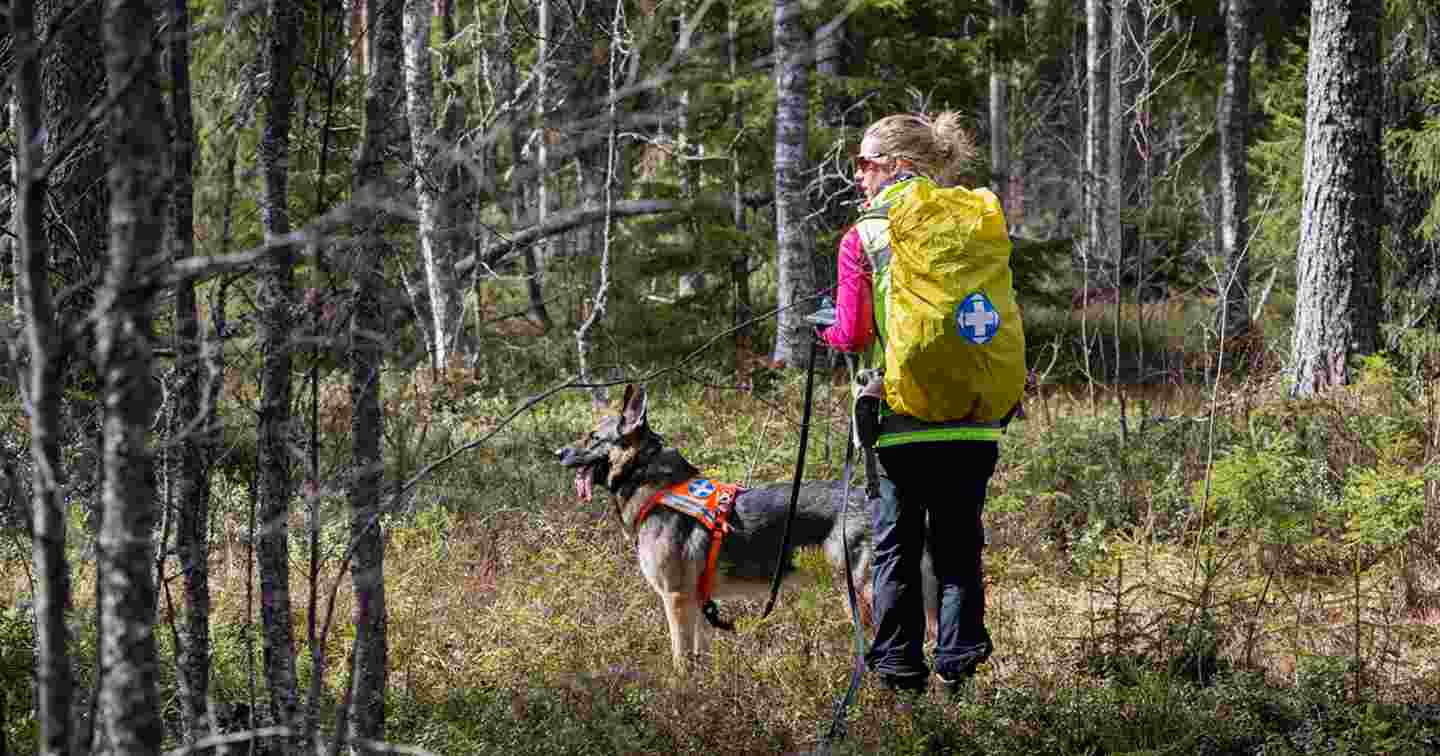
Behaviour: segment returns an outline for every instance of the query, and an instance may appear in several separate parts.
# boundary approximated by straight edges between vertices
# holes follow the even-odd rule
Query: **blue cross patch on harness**
[[[981,345],[991,342],[1001,326],[1001,319],[992,302],[983,292],[978,291],[970,294],[960,303],[955,312],[955,318],[960,335],[972,343]]]
[[[715,486],[709,479],[701,478],[697,478],[689,482],[687,491],[690,496],[700,499],[707,499],[715,490]]]

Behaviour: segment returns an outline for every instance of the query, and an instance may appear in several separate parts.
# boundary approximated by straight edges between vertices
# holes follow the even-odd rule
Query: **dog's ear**
[[[646,426],[647,422],[647,396],[644,388],[630,383],[626,388],[621,414],[620,431],[622,435],[629,435]]]

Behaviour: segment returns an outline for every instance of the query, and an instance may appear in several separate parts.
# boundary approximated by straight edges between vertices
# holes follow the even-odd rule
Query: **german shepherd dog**
[[[641,572],[664,603],[669,628],[674,665],[683,672],[690,658],[705,653],[708,639],[699,624],[702,612],[699,582],[706,567],[711,538],[710,530],[693,516],[662,506],[653,507],[637,526],[636,519],[657,493],[698,476],[701,472],[648,426],[646,391],[631,384],[626,389],[620,414],[606,417],[573,445],[556,451],[561,464],[576,471],[575,485],[580,500],[588,503],[597,484],[610,492],[613,511],[626,531],[635,539]],[[739,491],[728,519],[730,529],[721,542],[712,581],[714,597],[767,598],[784,534],[792,485],[782,482]],[[849,507],[842,507],[843,485],[839,481],[802,483],[791,533],[791,547],[821,546],[836,575],[843,578],[848,548],[850,573],[865,624],[870,621],[872,591],[869,580],[872,562],[871,524],[863,486],[851,486]],[[707,611],[704,617],[718,627],[726,627]],[[782,576],[794,570],[792,563],[785,565]],[[844,539],[840,530],[844,511]]]

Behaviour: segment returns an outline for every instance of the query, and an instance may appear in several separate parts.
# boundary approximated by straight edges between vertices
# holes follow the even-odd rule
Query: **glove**
[[[862,448],[872,449],[879,438],[881,427],[880,410],[883,394],[883,377],[873,376],[866,384],[855,401],[854,409],[856,436]]]

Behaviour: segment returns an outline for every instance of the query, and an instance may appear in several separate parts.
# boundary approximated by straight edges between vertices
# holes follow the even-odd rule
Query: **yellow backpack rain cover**
[[[1026,378],[1025,346],[1022,322],[1014,294],[1009,260],[1012,248],[998,196],[987,189],[943,188],[923,179],[888,208],[890,249],[889,290],[885,306],[885,399],[892,411],[927,421],[965,421],[990,424],[1007,419],[1021,399]]]

